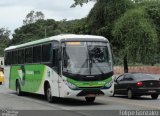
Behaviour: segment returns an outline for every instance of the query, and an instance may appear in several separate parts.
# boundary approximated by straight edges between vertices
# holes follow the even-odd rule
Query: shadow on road
[[[96,99],[94,103],[88,103],[84,100],[86,99],[82,99],[76,98],[78,99],[74,98],[54,98],[56,100],[52,103],[54,104],[57,104],[69,106],[80,106],[95,105],[93,106],[98,105],[107,105],[103,103],[98,103],[97,104]],[[27,93],[23,93],[23,96],[18,96],[21,97],[26,97],[32,99],[43,101],[45,101],[47,104],[47,101],[44,95],[35,94]],[[10,94],[18,95],[15,93],[15,92],[10,92]]]
[[[121,98],[131,100],[155,100],[153,99],[149,96],[137,96],[132,99],[128,99],[128,97],[127,96],[119,95],[115,95],[114,98]],[[157,100],[159,100],[158,98]]]

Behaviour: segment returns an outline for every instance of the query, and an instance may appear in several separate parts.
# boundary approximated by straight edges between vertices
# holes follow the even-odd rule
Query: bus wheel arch
[[[51,87],[48,81],[45,81],[44,86],[44,93],[46,98],[49,103],[52,103],[53,101],[52,92],[51,91]]]
[[[51,85],[48,83],[50,82],[46,81],[44,83],[44,93],[46,97],[46,95],[47,87]]]

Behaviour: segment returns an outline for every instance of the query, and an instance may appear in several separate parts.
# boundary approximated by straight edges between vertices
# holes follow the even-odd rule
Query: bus
[[[45,95],[48,102],[54,102],[55,98],[66,97],[64,98],[80,97],[84,97],[87,102],[94,102],[96,97],[102,95],[110,95],[113,93],[110,89],[112,85],[113,81],[112,82],[113,69],[112,54],[109,41],[105,38],[100,36],[68,34],[59,35],[35,41],[30,42],[23,44],[9,47],[5,49],[5,59],[4,57],[5,63],[4,69],[5,81],[5,85],[9,88],[16,91],[19,96],[23,94],[23,92],[30,93],[40,94]]]

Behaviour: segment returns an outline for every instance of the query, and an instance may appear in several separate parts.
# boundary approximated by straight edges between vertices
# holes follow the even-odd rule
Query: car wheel
[[[0,82],[0,85],[2,85],[2,82]]]
[[[153,94],[151,95],[152,99],[157,99],[159,95],[157,94]]]
[[[48,102],[51,103],[53,102],[53,99],[50,86],[48,84],[46,91],[46,97]]]
[[[19,97],[20,95],[21,97],[22,93],[19,81],[17,81],[16,84],[16,92]]]
[[[95,101],[95,97],[85,97],[87,103],[93,103]]]
[[[128,98],[131,99],[133,98],[133,93],[131,89],[129,89],[127,93]]]

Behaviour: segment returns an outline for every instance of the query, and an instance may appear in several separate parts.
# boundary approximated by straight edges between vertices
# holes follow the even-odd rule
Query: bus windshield
[[[109,45],[108,43],[100,42],[66,42],[63,47],[63,59],[64,57],[63,64],[63,72],[67,73],[83,75],[96,75],[105,74],[112,71],[111,54],[110,50]]]

